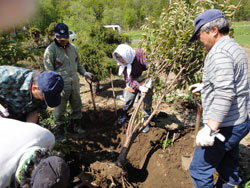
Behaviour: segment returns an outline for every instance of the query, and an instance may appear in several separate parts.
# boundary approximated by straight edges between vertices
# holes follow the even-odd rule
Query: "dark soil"
[[[161,188],[192,188],[193,186],[188,169],[194,149],[194,126],[196,118],[196,108],[194,104],[186,103],[181,100],[177,100],[174,104],[169,104],[163,103],[160,107],[158,115],[153,118],[149,133],[140,133],[136,139],[129,152],[127,158],[127,162],[123,169],[118,167],[113,163],[116,161],[125,139],[126,129],[127,123],[121,126],[116,125],[118,117],[115,116],[114,103],[112,96],[112,89],[109,80],[101,84],[101,90],[95,97],[97,112],[93,112],[93,106],[91,98],[89,86],[84,79],[81,79],[81,94],[83,105],[82,109],[83,113],[82,126],[85,131],[83,135],[75,134],[68,134],[66,143],[60,146],[62,151],[66,153],[65,158],[69,165],[71,170],[71,179],[70,188],[82,182],[78,176],[83,172],[91,175],[95,184],[99,187],[119,187]],[[241,147],[241,172],[244,182],[248,181],[247,172],[250,167],[250,149],[249,142],[246,141]],[[122,79],[117,78],[114,82],[115,94],[120,96],[125,85]],[[123,101],[117,99],[116,103],[119,117],[123,105]],[[168,147],[164,148],[163,143],[167,136],[173,142]]]

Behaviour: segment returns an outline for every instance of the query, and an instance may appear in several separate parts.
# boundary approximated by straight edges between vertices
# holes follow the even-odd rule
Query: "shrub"
[[[116,31],[109,29],[104,28],[101,24],[95,24],[92,28],[90,33],[86,37],[86,33],[78,33],[78,39],[76,43],[81,60],[82,63],[87,70],[95,74],[98,80],[104,80],[109,74],[109,69],[112,68],[113,72],[117,74],[117,67],[115,62],[112,58],[112,52],[114,51],[118,44],[124,43],[129,41],[129,38],[127,36],[120,34]]]
[[[25,42],[25,37],[23,32],[19,32],[17,29],[16,32],[12,33],[1,33],[0,40],[0,65],[11,65],[15,66],[17,65],[19,61],[27,60],[31,61],[31,60],[35,61],[34,55],[40,55],[40,54],[39,50],[31,48],[28,46],[23,45],[24,40]]]

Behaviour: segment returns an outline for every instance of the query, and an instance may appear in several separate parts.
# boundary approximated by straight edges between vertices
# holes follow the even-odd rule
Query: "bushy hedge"
[[[34,56],[39,55],[41,55],[40,51],[36,49],[29,47],[31,46],[24,45],[24,43],[27,43],[27,35],[29,35],[20,29],[16,28],[15,30],[8,32],[2,32],[0,36],[0,65],[8,65],[21,66],[20,61],[35,61],[35,60]]]
[[[86,37],[86,33],[78,33],[78,39],[76,43],[81,60],[81,62],[86,69],[96,75],[98,80],[103,80],[109,76],[109,69],[112,68],[113,73],[117,73],[117,66],[115,62],[112,58],[112,53],[117,46],[122,43],[129,42],[129,38],[126,36],[118,32],[111,29],[104,28],[101,23],[93,26],[90,33]]]

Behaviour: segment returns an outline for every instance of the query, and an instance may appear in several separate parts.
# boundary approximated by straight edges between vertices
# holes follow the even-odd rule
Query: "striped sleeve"
[[[203,82],[204,86],[201,92],[203,111],[203,123],[207,123],[209,119],[216,121],[221,123],[220,127],[225,127],[239,124],[244,122],[248,116],[249,98],[249,86],[248,63],[246,55],[243,49],[232,39],[231,40],[229,36],[225,36],[218,41],[212,48],[209,52],[205,60],[203,72]]]
[[[232,100],[233,100],[235,96],[234,73],[234,69],[233,60],[227,54],[220,52],[218,52],[213,55],[211,62],[212,60],[212,62],[208,68],[208,74],[213,85],[214,89],[214,96],[212,104],[210,107],[210,111],[208,114],[213,117],[207,117],[210,119],[212,119],[219,122],[222,122],[224,118],[228,113],[231,107]]]

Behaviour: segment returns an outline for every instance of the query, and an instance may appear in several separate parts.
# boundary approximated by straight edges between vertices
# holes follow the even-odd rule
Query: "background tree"
[[[202,1],[198,0],[190,5],[185,0],[176,0],[168,10],[164,10],[159,19],[153,20],[149,18],[147,22],[143,27],[145,32],[144,39],[141,43],[141,47],[142,47],[152,63],[148,73],[148,76],[155,82],[156,88],[155,92],[158,96],[157,103],[155,108],[147,121],[144,121],[144,117],[140,111],[140,107],[146,94],[142,94],[142,95],[130,118],[126,133],[126,138],[122,149],[116,162],[117,165],[121,167],[125,164],[127,155],[135,139],[141,131],[145,128],[157,111],[162,101],[169,92],[173,91],[177,88],[184,88],[192,83],[201,81],[200,71],[202,67],[205,55],[197,42],[190,43],[188,42],[194,30],[193,25],[193,21],[197,15],[203,12],[208,8],[217,8],[223,11],[226,17],[231,20],[233,17],[237,8],[228,2],[220,1]],[[159,77],[163,82],[157,82]]]

